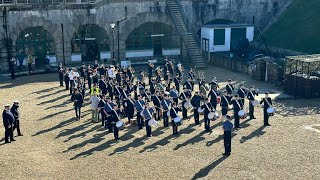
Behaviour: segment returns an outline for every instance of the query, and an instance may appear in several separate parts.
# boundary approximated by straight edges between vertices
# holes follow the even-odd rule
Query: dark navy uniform
[[[221,97],[221,102],[220,104],[221,108],[221,112],[223,116],[227,115],[229,106],[228,107],[230,100],[231,102],[231,96],[227,96],[223,95]]]
[[[258,96],[258,92],[254,90],[255,91],[251,91],[251,89],[248,93],[247,98],[249,101],[249,113],[250,119],[255,119],[254,114],[254,105],[253,107],[252,103],[255,99],[255,96]]]
[[[113,132],[112,127],[113,129],[112,125],[112,121],[113,121],[111,112],[113,111],[114,103],[109,101],[108,103],[107,101],[104,107],[105,117],[106,115],[105,120],[105,128],[108,128],[109,132],[109,133]]]
[[[178,107],[172,107],[170,110],[170,116],[172,120],[171,123],[172,121],[173,134],[178,134],[178,126],[175,124],[174,119],[174,118],[178,117],[178,112],[182,110]]]
[[[233,94],[234,89],[235,89],[233,85],[231,84],[227,84],[226,86],[226,90],[229,95]]]
[[[209,100],[210,98],[210,103],[211,103],[214,109],[218,108],[217,107],[217,97],[218,97],[220,93],[216,90],[215,89],[211,89],[208,95]]]
[[[234,122],[235,128],[240,128],[240,118],[238,114],[238,113],[243,107],[242,101],[240,99],[238,100],[233,100],[228,103],[233,105],[234,115]]]
[[[223,123],[224,135],[224,143],[225,151],[224,155],[230,155],[231,151],[231,142],[232,134],[233,124],[229,121],[231,120],[227,120]]]
[[[142,100],[137,100],[135,103],[135,107],[137,111],[137,122],[140,130],[141,129],[142,129],[144,125],[143,120],[141,116],[141,113],[144,108],[145,102]]]
[[[191,100],[191,103],[194,108],[194,116],[195,124],[199,124],[200,123],[199,120],[199,114],[198,109],[201,105],[201,101],[204,100],[203,96],[198,95],[194,95]]]
[[[172,103],[169,99],[164,99],[161,101],[161,105],[163,109],[163,121],[164,127],[168,127],[169,125],[169,118],[167,114],[167,113],[169,110],[169,108]]]
[[[141,113],[144,117],[145,118],[145,122],[147,137],[151,137],[152,136],[151,134],[152,130],[150,125],[149,127],[149,121],[153,118],[152,115],[154,112],[155,111],[151,108],[147,109],[146,107]]]
[[[243,106],[244,106],[245,99],[247,91],[243,88],[239,88],[237,94],[239,95],[240,101],[241,101]]]
[[[10,143],[9,139],[9,137],[11,141],[15,141],[13,137],[13,128],[15,119],[13,114],[8,110],[5,109],[2,114],[3,122],[3,124],[5,128],[5,143]]]
[[[121,112],[119,109],[117,110],[113,110],[111,111],[111,115],[112,119],[113,127],[114,138],[117,139],[119,138],[119,130],[116,126],[116,123],[121,120],[119,116],[119,115]]]
[[[173,101],[177,104],[178,104],[178,100],[179,94],[178,96],[178,91],[174,89],[170,90],[169,94],[170,92],[170,97],[172,97]]]
[[[126,106],[125,105],[126,109],[125,107],[126,112],[125,112],[127,116],[129,124],[130,122],[131,124],[131,119],[133,118],[134,114],[135,103],[134,100],[131,99],[131,97],[127,97],[129,98],[125,100],[124,103]]]
[[[175,77],[174,79],[174,83],[177,91],[180,92],[180,84],[181,80],[179,78]]]
[[[192,81],[186,81],[183,86],[187,89],[193,91],[194,89],[194,82]]]
[[[66,71],[64,74],[64,78],[66,87],[66,90],[70,90],[69,89],[70,81],[69,83],[70,79],[69,76],[69,72]]]
[[[83,102],[83,98],[81,93],[76,94],[75,92],[71,97],[71,99],[74,103],[74,107],[76,114],[77,119],[79,120],[81,117],[81,109]]]
[[[20,130],[20,118],[19,105],[13,104],[13,105],[10,110],[10,111],[13,115],[15,119],[14,123],[14,127],[13,132],[16,128],[17,130],[18,136],[22,136],[22,134]]]
[[[102,94],[107,94],[107,84],[105,80],[103,79],[99,81],[99,89],[101,90]]]
[[[104,109],[105,104],[106,106],[106,102],[105,101],[102,97],[99,102],[98,107],[100,110],[99,110],[101,114],[102,126],[106,125],[104,124],[106,119],[106,115]]]
[[[210,121],[208,117],[208,115],[211,111],[212,113],[213,108],[210,102],[208,103],[206,103],[200,107],[203,109],[204,109],[204,116],[205,130],[207,131],[211,131],[210,126]]]
[[[184,106],[184,105],[187,101],[187,100],[191,98],[191,93],[188,91],[184,91],[186,92],[182,92],[179,97],[180,100],[182,100],[182,110],[183,118],[188,118],[187,111],[188,111]]]
[[[267,109],[272,106],[272,101],[270,97],[266,98],[263,98],[260,102],[260,104],[263,104],[264,112],[264,126],[270,126],[269,121],[268,123],[269,117],[269,116],[267,112]]]
[[[161,96],[155,94],[153,95],[152,96],[152,100],[156,109],[155,118],[156,120],[160,120],[160,105],[162,98]]]

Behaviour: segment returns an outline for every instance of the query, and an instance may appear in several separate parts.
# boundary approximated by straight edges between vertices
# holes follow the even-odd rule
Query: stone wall
[[[281,67],[276,63],[275,64],[275,59],[270,57],[264,57],[256,59],[253,61],[249,63],[245,62],[240,58],[234,57],[230,57],[223,55],[217,54],[213,54],[211,57],[210,63],[216,66],[237,72],[246,74],[250,75],[253,79],[262,81],[266,81],[265,76],[266,68],[267,66],[267,82],[270,82],[275,83],[281,81],[283,76],[283,68]]]
[[[115,22],[125,18],[125,5],[127,9],[128,18],[120,23],[119,30],[119,43],[120,59],[125,59],[125,42],[130,33],[136,28],[145,23],[150,22],[161,22],[173,27],[173,23],[167,11],[165,0],[156,1],[150,0],[105,0],[95,5],[74,7],[69,5],[64,7],[63,5],[46,7],[38,7],[34,8],[26,7],[12,8],[8,13],[9,31],[10,37],[15,45],[17,38],[22,31],[27,28],[41,26],[51,34],[54,40],[55,48],[55,52],[57,56],[57,61],[61,63],[63,59],[62,44],[62,35],[61,24],[64,24],[64,38],[65,56],[66,62],[71,61],[71,38],[81,25],[90,24],[95,24],[103,28],[107,33],[109,37],[112,37],[109,24],[113,21]],[[283,4],[281,0],[262,0],[258,1],[246,0],[183,0],[181,3],[189,20],[189,24],[194,25],[194,29],[199,30],[200,26],[216,19],[224,19],[239,23],[251,23],[254,16],[255,24],[259,24],[260,19],[266,14],[271,13],[273,2],[279,2],[279,8]],[[118,40],[116,34],[115,45],[115,52],[118,52]],[[2,28],[0,28],[0,40],[4,37]],[[1,63],[7,59],[0,58]],[[110,38],[110,47],[112,44],[112,38]],[[0,67],[0,71],[4,69]]]

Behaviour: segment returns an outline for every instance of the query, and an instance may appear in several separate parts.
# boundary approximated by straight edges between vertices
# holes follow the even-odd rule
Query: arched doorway
[[[72,45],[71,43],[72,53],[72,61],[90,61],[106,59],[110,59],[110,55],[109,38],[105,30],[97,25],[93,24],[89,24],[85,25],[82,25],[74,35],[72,39]]]
[[[126,57],[138,57],[155,56],[172,55],[176,55],[180,54],[180,36],[176,33],[172,27],[166,24],[158,22],[149,22],[141,25],[132,31],[129,35],[126,41]]]
[[[24,54],[31,53],[35,59],[34,62],[36,66],[37,67],[41,67],[45,65],[46,63],[46,58],[51,59],[54,61],[56,60],[55,51],[54,41],[53,38],[49,32],[45,30],[42,26],[38,26],[36,27],[29,27],[23,30],[19,35],[16,42],[16,51]]]

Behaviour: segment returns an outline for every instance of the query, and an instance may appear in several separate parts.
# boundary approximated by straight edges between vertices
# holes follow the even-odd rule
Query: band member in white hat
[[[17,130],[18,136],[23,136],[23,135],[20,130],[20,116],[19,105],[19,101],[15,100],[12,107],[11,107],[10,111],[13,115],[15,119],[14,123],[14,127],[13,132],[16,128]]]

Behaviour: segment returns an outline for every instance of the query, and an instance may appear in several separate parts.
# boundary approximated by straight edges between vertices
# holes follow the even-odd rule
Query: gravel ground
[[[232,140],[232,156],[223,158],[223,143],[221,122],[217,121],[212,123],[213,133],[203,132],[204,126],[194,126],[193,120],[187,121],[179,128],[180,136],[172,136],[172,129],[159,127],[153,130],[153,137],[149,139],[145,138],[145,130],[137,131],[137,126],[129,127],[120,132],[120,142],[113,141],[113,134],[107,134],[100,124],[93,124],[90,119],[91,115],[88,104],[82,111],[83,117],[81,121],[75,121],[72,105],[69,101],[70,95],[62,88],[58,87],[57,74],[23,76],[14,81],[0,81],[0,98],[1,104],[18,99],[21,104],[21,127],[24,137],[16,137],[17,141],[10,144],[4,144],[4,139],[0,143],[0,179],[160,179],[316,179],[320,179],[320,134],[307,128],[319,124],[320,112],[319,99],[311,100],[280,100],[276,102],[277,114],[270,119],[270,127],[263,127],[261,107],[256,110],[256,120],[242,120],[242,129],[234,132],[234,136]],[[247,87],[253,84],[260,89],[274,90],[279,92],[279,88],[265,83],[251,80],[248,76],[209,66],[205,73],[209,79],[213,74],[224,84],[228,78],[237,79],[236,83],[244,82]],[[0,133],[2,138],[5,130],[0,128]]]

